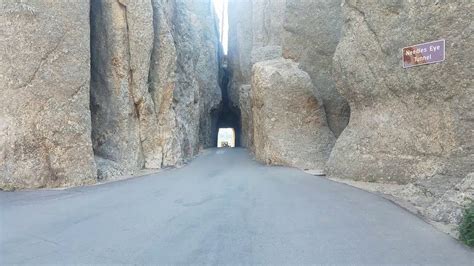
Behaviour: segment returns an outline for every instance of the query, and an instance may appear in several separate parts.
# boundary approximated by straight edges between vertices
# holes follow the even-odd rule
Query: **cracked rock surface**
[[[74,186],[95,183],[96,171],[90,135],[91,129],[89,102],[90,61],[89,38],[89,1],[59,1],[48,4],[41,1],[16,1],[9,0],[0,2],[0,172],[0,189]]]
[[[335,76],[338,89],[350,104],[351,114],[350,123],[338,139],[328,162],[327,171],[332,177],[363,181],[408,185],[412,189],[393,193],[410,202],[428,219],[453,225],[459,221],[462,207],[474,196],[472,192],[472,173],[474,169],[474,119],[473,54],[466,52],[474,41],[472,23],[473,1],[426,1],[413,5],[405,1],[378,1],[374,3],[359,1],[345,1],[343,6],[344,22],[342,37],[334,57]],[[401,66],[401,48],[442,38],[446,40],[446,62],[405,69]]]
[[[107,0],[76,1],[31,1],[7,0],[0,3],[1,32],[0,111],[0,188],[7,189],[73,186],[93,183],[100,179],[112,179],[117,176],[131,175],[144,168],[157,168],[181,165],[194,156],[200,149],[211,145],[211,132],[216,124],[211,115],[221,102],[221,93],[218,85],[219,49],[215,15],[210,0],[180,1],[151,0],[147,1]]]
[[[349,101],[351,108],[351,121],[337,142],[329,162],[330,173],[336,176],[366,180],[394,181],[404,183],[417,181],[425,183],[428,187],[430,182],[437,186],[442,184],[448,187],[458,182],[472,171],[474,140],[472,132],[474,117],[473,109],[474,97],[472,82],[472,65],[473,55],[464,53],[473,40],[470,15],[468,6],[473,7],[472,3],[467,5],[443,3],[426,3],[415,8],[424,8],[430,12],[416,13],[413,5],[395,1],[381,1],[376,4],[366,4],[355,1],[346,1],[344,5],[345,24],[342,38],[334,58],[336,77],[339,91]],[[401,68],[400,48],[436,38],[445,38],[448,58],[444,63],[406,69]],[[445,189],[440,189],[432,193],[439,193]],[[432,17],[431,24],[425,21]]]
[[[93,126],[92,137],[96,154],[99,158],[99,178],[109,178],[121,174],[132,174],[141,168],[157,168],[181,165],[196,154],[201,147],[211,146],[210,137],[214,125],[210,114],[219,105],[221,96],[218,84],[218,39],[215,23],[215,18],[210,1],[140,1],[92,0],[92,22],[95,27],[92,32],[93,55],[92,90],[92,116]]]

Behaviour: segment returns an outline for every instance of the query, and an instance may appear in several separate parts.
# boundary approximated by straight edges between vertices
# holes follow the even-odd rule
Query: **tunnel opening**
[[[219,128],[218,135],[218,140],[217,147],[220,148],[234,148],[235,146],[235,129],[233,128]]]
[[[222,101],[220,107],[218,111],[216,133],[218,138],[219,129],[229,128],[233,130],[234,134],[234,141],[235,139],[234,147],[240,147],[241,123],[241,116],[240,109],[233,104],[232,100],[229,94],[229,86],[231,78],[230,75],[231,75],[227,67],[227,59],[225,55],[222,55],[221,61],[220,74],[220,85],[222,93]],[[214,142],[219,146],[219,142],[217,137]]]
[[[219,146],[221,144],[220,137],[219,139],[221,130],[226,129],[231,129],[232,131],[234,141],[232,147],[240,147],[240,136],[241,132],[240,117],[240,110],[233,108],[227,103],[223,103],[222,107],[219,113],[217,127],[217,132],[215,142],[219,148]]]

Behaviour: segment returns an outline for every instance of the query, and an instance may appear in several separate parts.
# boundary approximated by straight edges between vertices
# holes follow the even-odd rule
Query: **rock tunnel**
[[[221,68],[221,74],[220,85],[222,93],[222,100],[220,108],[218,110],[217,121],[217,125],[213,134],[215,137],[215,141],[216,147],[218,142],[217,138],[219,129],[226,128],[230,128],[234,129],[235,135],[235,147],[241,147],[241,140],[240,142],[241,134],[241,113],[239,108],[234,106],[231,101],[229,97],[229,92],[230,72],[225,65]]]

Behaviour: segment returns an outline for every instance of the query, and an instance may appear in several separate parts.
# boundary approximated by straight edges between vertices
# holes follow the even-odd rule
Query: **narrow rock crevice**
[[[217,124],[215,111],[220,101],[220,93],[217,79],[218,65],[217,51],[218,47],[218,37],[215,28],[215,18],[210,9],[204,9],[202,5],[212,6],[210,1],[201,1],[197,2],[156,0],[131,2],[93,0],[91,16],[92,77],[91,88],[91,105],[93,126],[92,137],[96,154],[110,161],[111,177],[117,173],[131,174],[143,168],[158,168],[181,165],[197,154],[201,147],[209,147],[211,128]],[[106,164],[102,159],[98,172],[104,172],[100,168]]]
[[[127,7],[119,1],[109,1],[91,0],[91,95],[92,141],[95,154],[110,162],[104,169],[98,168],[99,176],[106,178],[111,177],[118,172],[122,174],[130,174],[143,167],[144,161],[140,138],[140,127],[138,119],[139,114],[135,107],[134,86],[129,24]],[[118,164],[121,169],[110,170]],[[104,163],[98,165],[104,167]]]
[[[241,135],[242,122],[240,107],[234,105],[230,98],[229,94],[230,90],[231,73],[228,69],[226,64],[221,64],[220,69],[221,74],[220,82],[220,86],[222,94],[222,101],[219,108],[216,110],[217,114],[217,125],[215,129],[215,135],[214,143],[217,147],[217,133],[220,128],[233,128],[235,132],[235,146],[240,147],[242,142]],[[227,60],[223,54],[221,61],[222,62]]]

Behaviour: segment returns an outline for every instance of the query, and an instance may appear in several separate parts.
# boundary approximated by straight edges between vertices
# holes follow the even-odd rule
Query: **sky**
[[[220,25],[219,26],[219,31],[221,35],[221,37],[224,53],[227,54],[228,46],[228,19],[227,21],[228,15],[227,10],[228,4],[228,0],[214,0],[214,6],[216,11],[217,17],[218,15]]]

